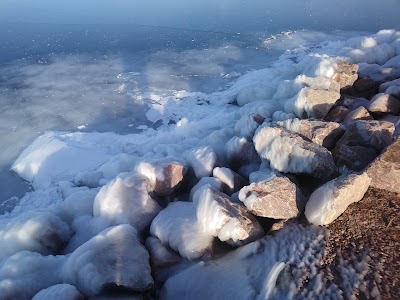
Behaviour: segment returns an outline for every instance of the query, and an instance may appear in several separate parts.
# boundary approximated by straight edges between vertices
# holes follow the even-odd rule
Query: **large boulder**
[[[400,113],[400,100],[388,94],[384,93],[380,93],[378,94],[372,98],[370,104],[368,108],[369,111],[375,113],[389,113],[397,115]]]
[[[165,161],[162,161],[150,163],[140,163],[138,167],[137,166],[137,171],[149,179],[150,183],[153,188],[155,193],[161,196],[165,196],[169,195],[175,191],[180,185],[188,169],[185,165],[177,161],[173,160],[169,160]]]
[[[152,287],[153,283],[149,261],[149,255],[147,251],[140,242],[137,232],[132,226],[125,224],[109,228],[103,231],[75,250],[69,257],[63,268],[63,273],[65,277],[65,281],[74,285],[87,296],[92,296],[100,293],[104,287],[115,286],[137,291],[145,291]]]
[[[358,120],[346,125],[347,129],[345,133],[338,142],[332,153],[335,160],[338,165],[344,165],[350,169],[359,171],[366,167],[382,150],[392,142],[393,138],[394,128],[393,124],[389,122],[369,120]]]
[[[196,208],[197,218],[202,225],[205,232],[209,232],[213,236],[218,237],[221,241],[226,242],[233,246],[241,246],[257,239],[263,236],[264,232],[261,226],[252,214],[244,207],[239,204],[232,202],[230,198],[225,194],[212,188],[211,186],[205,186],[197,191],[194,197],[194,201]]]
[[[378,92],[379,86],[379,82],[376,81],[370,78],[359,78],[359,79],[355,81],[351,89],[346,91],[349,94],[355,97],[361,97],[369,99]]]
[[[340,124],[333,122],[328,122],[317,120],[309,120],[305,119],[301,120],[297,119],[289,119],[289,120],[277,122],[277,124],[283,127],[292,132],[297,133],[303,137],[304,137],[319,145],[323,146],[328,149],[333,148],[338,139],[342,136],[344,132],[344,128]]]
[[[371,182],[371,179],[366,172],[360,175],[354,174],[344,175],[327,182],[312,193],[306,205],[305,212],[305,216],[310,223],[317,225],[326,225],[331,223],[345,211],[349,205],[362,199],[368,188]]]
[[[217,163],[217,156],[215,152],[212,147],[207,146],[191,149],[187,154],[186,158],[188,162],[193,169],[197,178],[201,179],[200,178],[211,175],[213,170]]]
[[[306,88],[303,93],[304,99],[301,100],[305,102],[305,111],[309,117],[319,119],[323,119],[327,115],[329,111],[332,107],[337,101],[340,97],[340,93],[335,90],[316,88]]]
[[[258,161],[259,159],[258,155],[254,148],[252,141],[244,137],[239,137],[235,136],[228,141],[225,146],[226,157],[228,162],[232,168],[237,170],[242,166],[250,163]]]
[[[223,192],[229,195],[231,195],[239,190],[244,186],[248,184],[248,181],[240,175],[228,168],[224,167],[216,167],[213,171],[213,177],[217,178],[221,183]]]
[[[137,173],[133,174],[127,174],[113,180],[101,189],[94,200],[93,209],[94,217],[102,219],[110,225],[126,224],[127,223],[131,225],[141,232],[148,227],[153,219],[162,209],[152,198],[148,192],[152,190],[152,186],[147,178],[140,174]]]
[[[366,109],[362,106],[361,106],[348,113],[346,116],[343,121],[343,124],[351,123],[352,121],[359,120],[373,120],[373,118]]]
[[[272,168],[285,173],[308,174],[315,177],[325,179],[330,179],[336,175],[336,168],[331,153],[325,148],[315,143],[306,140],[299,135],[291,132],[284,128],[266,124],[266,126],[260,127],[257,131],[253,139],[254,145],[261,158],[268,160]]]
[[[157,238],[151,236],[147,238],[145,244],[146,248],[149,252],[150,256],[150,260],[153,272],[168,266],[178,263],[181,259],[181,258],[177,253],[173,251],[168,247],[162,244],[162,242]]]
[[[241,189],[239,194],[239,198],[252,213],[258,216],[276,219],[288,219],[297,217],[302,211],[305,204],[305,200],[299,188],[292,182],[288,178],[280,176],[273,176],[272,178],[255,183],[253,183]]]
[[[332,79],[334,80],[332,81],[339,83],[340,89],[344,89],[352,86],[355,81],[357,80],[358,76],[357,72],[359,68],[360,67],[356,64],[352,64],[348,63],[345,61],[338,61],[335,70],[335,74]]]
[[[380,156],[375,159],[367,169],[367,172],[370,178],[372,179],[371,186],[376,188],[388,190],[388,191],[400,193],[400,139],[397,139],[396,141],[385,149]]]
[[[332,108],[325,117],[324,120],[330,122],[338,122],[338,123],[342,122],[347,115],[350,111],[351,110],[346,107],[341,105],[339,105]]]

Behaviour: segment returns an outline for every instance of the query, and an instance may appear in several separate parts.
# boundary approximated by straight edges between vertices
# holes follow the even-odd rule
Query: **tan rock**
[[[358,77],[357,70],[358,72],[359,66],[356,64],[352,64],[348,63],[345,61],[338,61],[337,63],[335,76],[334,74],[333,79],[333,81],[338,82],[340,86],[340,89],[351,87],[357,79]]]
[[[388,94],[383,93],[379,93],[372,98],[369,106],[368,109],[370,112],[379,113],[391,113],[396,115],[400,114],[400,101],[396,98]]]
[[[349,205],[362,199],[368,188],[371,182],[371,179],[366,172],[360,175],[354,174],[341,176],[326,183],[312,193],[306,205],[305,212],[305,216],[310,223],[317,225],[326,225],[331,223],[345,211]]]
[[[257,130],[253,140],[256,150],[261,158],[268,160],[272,168],[285,173],[308,174],[318,178],[329,179],[336,175],[336,167],[333,161],[331,153],[325,148],[315,143],[306,140],[299,135],[289,131],[283,127],[265,125]]]
[[[388,191],[400,193],[400,139],[397,139],[394,143],[387,147],[380,156],[376,158],[366,170],[368,174],[372,179],[371,186],[376,188],[388,190]]]
[[[341,126],[341,125],[335,122],[328,122],[316,120],[311,120],[305,119],[301,120],[297,119],[290,119],[282,122],[277,122],[277,124],[283,127],[292,132],[295,132],[317,144],[329,149],[333,148],[338,139],[342,136],[345,130]]]
[[[346,115],[345,119],[343,121],[344,124],[349,123],[356,120],[373,120],[373,118],[369,113],[364,107],[360,106],[352,111],[350,113]]]
[[[338,91],[318,88],[307,88],[304,92],[305,99],[306,103],[306,111],[308,116],[318,119],[323,119],[327,114],[332,107],[340,97],[340,93]]]
[[[252,213],[258,216],[276,219],[284,219],[295,218],[304,210],[305,200],[299,188],[292,182],[288,178],[275,176],[273,178],[259,182],[250,184],[250,185],[242,188],[239,193],[239,198]]]

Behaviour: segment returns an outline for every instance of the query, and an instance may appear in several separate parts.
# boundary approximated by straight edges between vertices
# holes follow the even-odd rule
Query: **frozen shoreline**
[[[77,280],[75,261],[83,251],[94,251],[100,236],[110,236],[110,243],[127,234],[138,231],[138,238],[128,242],[148,253],[140,244],[140,235],[147,237],[146,229],[159,212],[158,223],[152,226],[151,233],[161,239],[163,227],[171,226],[162,242],[174,248],[186,249],[179,254],[189,256],[185,250],[201,248],[200,252],[208,248],[209,236],[199,234],[195,236],[188,235],[195,243],[188,248],[184,239],[172,242],[171,234],[178,232],[186,235],[188,229],[169,222],[168,208],[159,207],[148,194],[155,191],[150,179],[162,177],[156,169],[142,163],[156,164],[158,160],[174,159],[193,169],[197,178],[211,176],[214,167],[226,160],[226,146],[234,136],[252,138],[259,125],[252,116],[257,115],[277,121],[312,116],[313,110],[307,102],[303,91],[307,88],[327,88],[335,74],[338,59],[345,59],[360,66],[360,71],[379,78],[381,65],[399,66],[400,60],[400,32],[385,30],[369,37],[357,37],[344,41],[338,41],[309,48],[298,49],[283,54],[271,68],[250,72],[239,77],[228,90],[211,94],[199,93],[178,93],[173,97],[162,98],[151,105],[146,115],[151,122],[161,121],[163,125],[156,130],[148,129],[137,135],[119,135],[112,133],[85,133],[49,132],[41,136],[23,152],[13,165],[13,170],[33,184],[35,191],[26,195],[12,212],[0,217],[0,239],[9,246],[0,253],[0,294],[13,295],[30,282],[29,271],[22,268],[10,280],[7,270],[13,267],[14,260],[37,261],[41,266],[40,275],[44,277],[30,289],[23,290],[20,297],[31,297],[40,290],[58,283],[74,284]],[[268,262],[268,273],[261,275],[240,274],[244,280],[237,284],[243,298],[255,298],[255,291],[260,293],[260,297],[273,295],[276,279],[282,268],[281,264],[289,263],[290,257],[275,253],[276,259]],[[312,248],[310,256],[299,257],[296,264],[312,269],[321,247],[322,229],[295,227],[306,240],[305,244],[295,233],[277,243],[287,243],[300,251],[307,245]],[[225,270],[236,264],[258,265],[264,242],[267,248],[273,237],[268,237],[242,248],[218,262],[214,275],[218,277]],[[177,293],[187,294],[185,280],[190,285],[195,281],[197,269],[202,269],[207,262],[198,262],[195,266],[173,277],[167,281],[163,296],[174,298]],[[95,295],[100,289],[93,290],[91,284],[98,287],[104,279],[100,275],[95,283],[83,283],[79,291],[88,295]],[[215,204],[194,200],[197,210],[197,218],[209,218],[207,207]],[[43,275],[49,270],[57,270],[59,277],[52,280]],[[126,209],[131,206],[123,201],[134,201],[137,209],[132,216]],[[57,237],[56,245],[49,238],[47,230],[51,227]],[[191,209],[181,209],[179,219],[192,214]],[[145,273],[150,275],[149,266],[139,264]],[[317,278],[314,283],[317,290],[321,290],[320,282]],[[130,287],[139,291],[144,290],[145,283],[138,287]],[[78,275],[86,278],[91,275],[89,271]],[[204,296],[200,284],[198,298]],[[65,243],[66,247],[58,250],[58,244]],[[245,261],[242,257],[249,257],[256,262]],[[139,221],[141,213],[146,216],[144,221]],[[218,222],[221,215],[210,218]],[[230,143],[234,147],[228,151],[234,152],[236,144]],[[266,166],[259,162],[258,170]],[[228,276],[226,285],[232,285]],[[201,229],[192,227],[193,233]],[[275,296],[285,292],[280,289]],[[254,166],[249,166],[249,170],[255,171]],[[260,278],[265,278],[265,282],[259,282]],[[177,285],[184,290],[177,290]]]

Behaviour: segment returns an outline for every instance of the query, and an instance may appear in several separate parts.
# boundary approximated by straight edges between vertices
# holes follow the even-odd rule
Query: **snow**
[[[45,300],[49,299],[68,300],[73,300],[71,299],[78,300],[83,299],[83,297],[75,287],[69,284],[58,284],[45,289],[44,289],[35,295],[32,299],[33,300]]]
[[[274,158],[272,168],[286,172],[299,170],[312,172],[312,154],[297,148],[287,139],[266,134],[262,129],[269,126],[271,120],[283,120],[288,128],[295,129],[298,124],[288,119],[304,117],[311,109],[306,102],[305,92],[310,88],[325,88],[329,86],[338,58],[360,64],[360,74],[379,80],[395,77],[400,53],[400,34],[392,29],[343,41],[344,36],[321,35],[313,39],[324,42],[314,47],[302,47],[287,51],[266,69],[238,73],[225,71],[222,65],[226,54],[232,59],[239,59],[240,52],[237,47],[211,49],[207,52],[189,50],[179,55],[173,52],[155,54],[147,70],[149,84],[160,82],[165,86],[175,82],[173,93],[166,93],[164,88],[140,91],[138,81],[143,73],[118,70],[119,78],[110,85],[119,93],[135,92],[150,107],[145,115],[149,124],[138,127],[142,132],[122,135],[116,133],[48,131],[44,133],[22,152],[11,168],[20,176],[33,184],[34,190],[24,196],[11,212],[0,216],[0,297],[15,299],[30,299],[37,293],[41,294],[74,291],[72,286],[57,286],[63,283],[73,284],[84,295],[96,295],[104,285],[117,277],[120,285],[129,286],[126,274],[135,274],[138,291],[147,289],[152,282],[148,260],[149,256],[138,235],[150,229],[147,247],[160,262],[174,261],[172,249],[184,258],[195,261],[192,266],[168,279],[161,294],[167,299],[190,298],[197,299],[219,299],[292,298],[297,290],[287,282],[299,282],[305,266],[313,270],[321,251],[324,229],[314,227],[288,226],[277,233],[238,249],[210,262],[197,261],[213,248],[215,236],[224,241],[240,239],[240,224],[226,214],[212,196],[209,189],[221,190],[221,181],[211,176],[214,171],[227,176],[222,168],[214,169],[240,153],[243,145],[252,140]],[[186,197],[194,202],[174,201],[163,210],[150,195],[155,181],[163,178],[157,163],[169,158],[186,163],[192,167],[198,182]],[[192,91],[186,81],[178,79],[179,72],[195,77],[193,70],[211,74],[223,82],[235,77],[226,88],[213,93]],[[250,182],[258,182],[276,175],[266,161],[242,165],[238,172],[249,176]],[[307,32],[291,32],[264,43],[270,47],[291,47],[307,40]],[[332,189],[326,187],[316,192],[318,211],[322,212],[329,208]],[[31,67],[23,72],[39,74],[33,85],[45,89],[49,70],[44,67]],[[381,85],[382,92],[397,92],[398,81]],[[92,130],[86,119],[80,119],[72,125],[86,131]],[[53,64],[68,70],[68,62],[73,63],[72,70],[76,70],[77,64],[67,58]],[[180,60],[190,61],[192,54],[196,57],[189,70],[179,64]],[[311,286],[319,287],[322,279],[313,273]],[[175,68],[163,66],[163,59],[176,61]],[[71,99],[75,97],[64,87],[59,90]],[[109,262],[120,264],[122,273],[116,275],[117,270]],[[284,160],[288,154],[299,158],[292,161]],[[133,121],[126,117],[124,128],[129,126]],[[92,90],[89,99],[95,100]],[[207,64],[198,64],[206,58]],[[152,129],[150,122],[157,122]],[[285,40],[283,45],[274,44]],[[294,277],[286,275],[293,271]],[[226,176],[228,183],[233,179]]]

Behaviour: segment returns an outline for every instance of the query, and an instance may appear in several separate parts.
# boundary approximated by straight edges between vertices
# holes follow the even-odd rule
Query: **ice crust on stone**
[[[84,299],[80,292],[73,286],[69,284],[58,284],[45,289],[44,289],[35,295],[32,299],[33,300],[46,300],[50,299],[65,300],[82,300]]]

